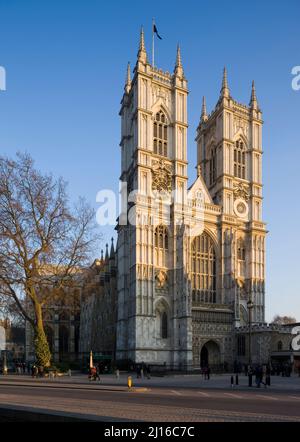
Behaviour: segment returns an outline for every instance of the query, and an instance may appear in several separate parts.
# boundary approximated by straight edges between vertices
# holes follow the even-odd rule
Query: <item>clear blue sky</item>
[[[291,89],[291,68],[300,64],[300,45],[299,28],[300,0],[275,1],[177,1],[151,2],[145,7],[142,1],[119,1],[105,2],[93,0],[0,0],[0,65],[5,67],[7,74],[7,92],[0,92],[0,154],[14,155],[17,150],[29,152],[34,158],[38,167],[67,179],[72,200],[83,194],[96,208],[95,198],[97,191],[103,188],[117,189],[120,159],[119,155],[120,125],[118,113],[123,88],[127,61],[135,63],[140,25],[144,23],[147,48],[150,56],[151,42],[151,20],[153,15],[163,40],[157,42],[156,64],[166,70],[173,70],[177,43],[181,43],[184,68],[189,82],[189,147],[190,177],[194,179],[196,152],[194,138],[200,112],[202,95],[206,94],[209,111],[215,104],[219,95],[223,65],[227,66],[231,92],[236,100],[248,103],[252,78],[256,81],[258,99],[264,113],[264,217],[269,229],[267,256],[267,320],[277,313],[294,315],[300,321],[299,258],[300,243],[299,236],[300,207],[298,203],[300,151],[300,93]],[[105,228],[105,235],[108,240],[114,230]]]

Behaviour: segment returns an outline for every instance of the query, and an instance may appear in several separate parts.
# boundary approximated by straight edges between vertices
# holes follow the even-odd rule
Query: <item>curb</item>
[[[101,384],[89,387],[89,384],[85,385],[86,384],[79,384],[82,386],[74,385],[68,385],[64,384],[60,385],[59,383],[48,384],[38,383],[40,384],[22,383],[15,383],[11,382],[7,383],[0,380],[0,386],[18,387],[39,388],[49,388],[49,389],[53,388],[73,390],[100,391],[117,392],[132,392],[141,393],[146,392],[151,390],[149,388],[139,387],[133,387],[132,389],[128,389],[128,387],[122,387],[116,388],[109,386],[101,385]]]

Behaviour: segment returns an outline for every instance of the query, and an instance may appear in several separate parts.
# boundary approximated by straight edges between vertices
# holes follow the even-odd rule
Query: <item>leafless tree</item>
[[[51,357],[43,325],[43,306],[54,291],[58,293],[59,289],[69,286],[76,275],[89,263],[99,236],[96,229],[94,212],[82,198],[71,210],[66,191],[66,183],[62,178],[56,179],[51,175],[43,174],[35,168],[32,158],[26,154],[18,154],[16,160],[0,157],[0,301],[5,302],[7,307],[18,311],[24,319],[32,325],[35,333],[35,350],[38,363],[44,366],[49,366]]]

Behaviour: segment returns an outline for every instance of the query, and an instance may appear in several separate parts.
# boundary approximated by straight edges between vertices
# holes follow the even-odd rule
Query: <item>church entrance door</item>
[[[209,341],[202,347],[200,357],[200,364],[201,368],[208,366],[217,368],[220,365],[221,361],[221,357],[219,345],[215,342],[211,340],[212,341]]]

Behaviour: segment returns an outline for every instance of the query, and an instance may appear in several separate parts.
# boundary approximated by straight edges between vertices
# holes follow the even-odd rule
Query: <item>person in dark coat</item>
[[[207,368],[207,380],[210,380],[210,376],[211,370],[209,366]]]

